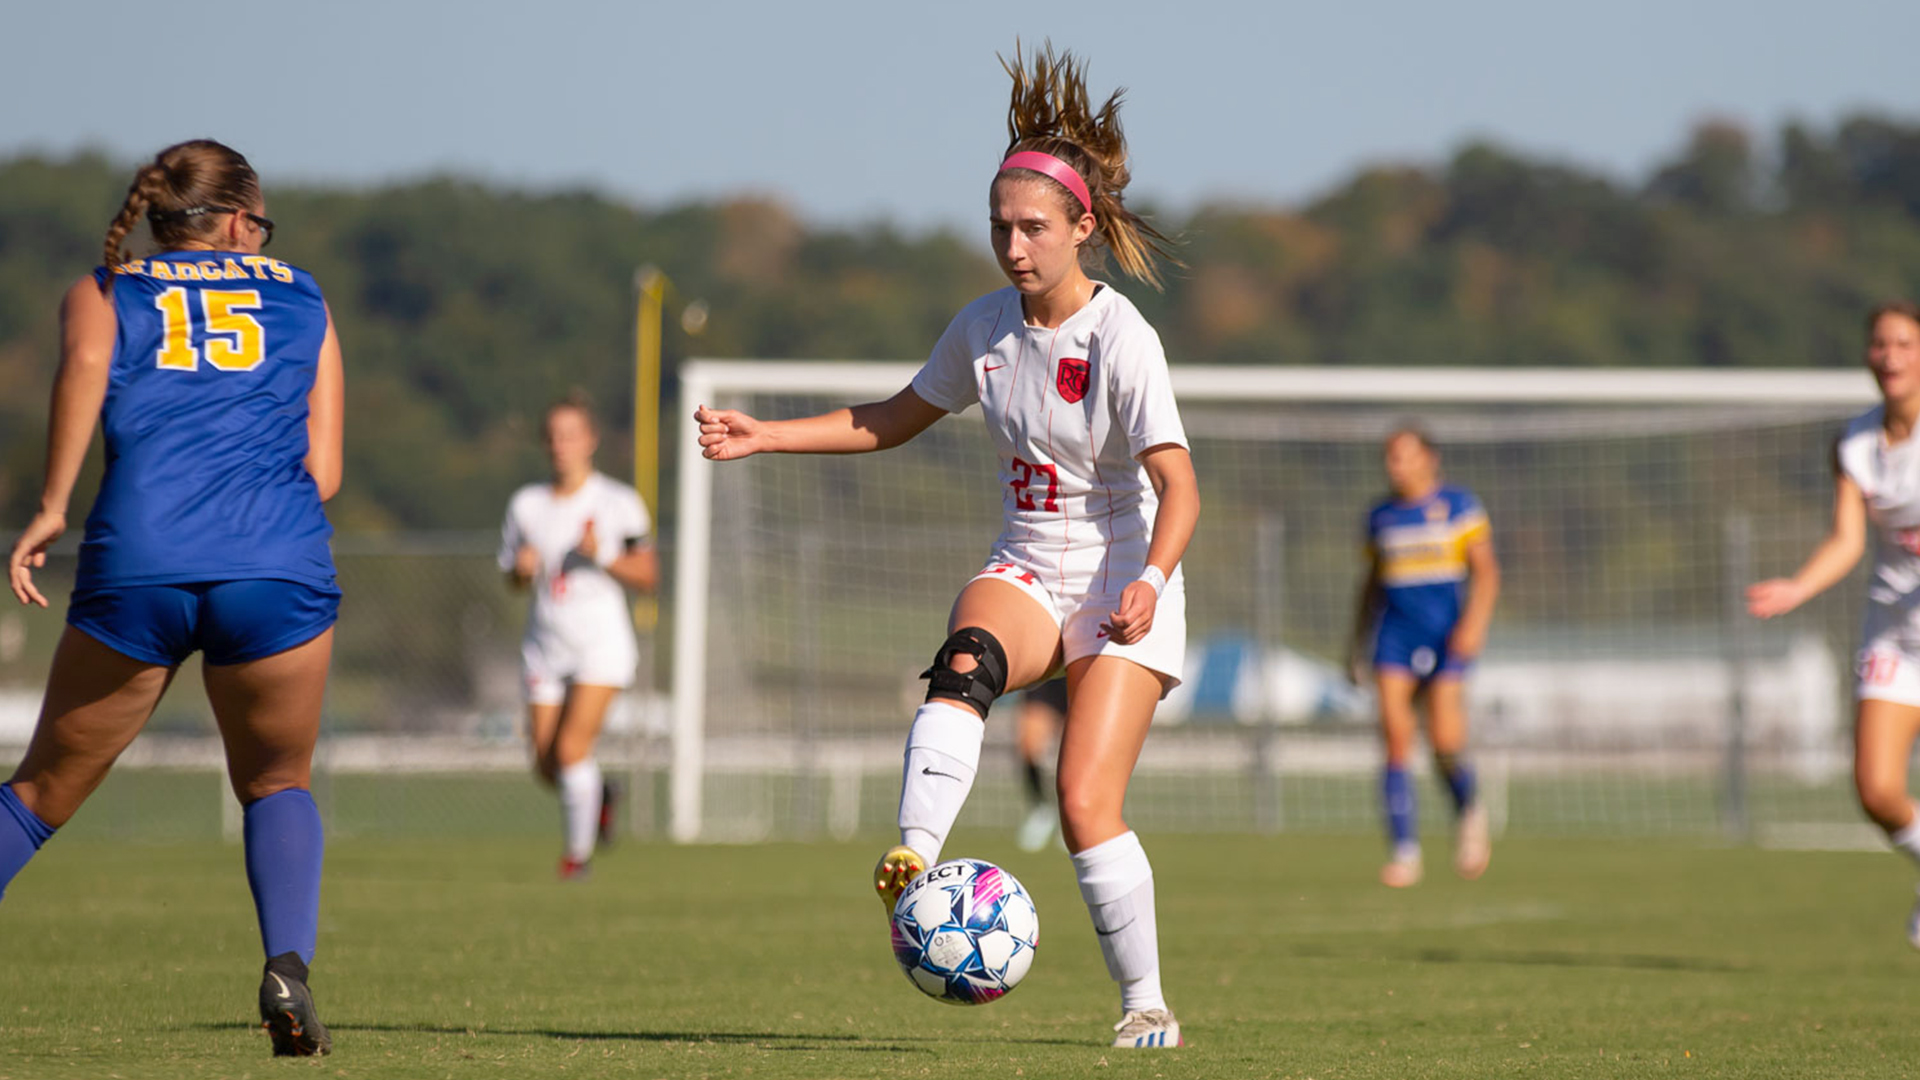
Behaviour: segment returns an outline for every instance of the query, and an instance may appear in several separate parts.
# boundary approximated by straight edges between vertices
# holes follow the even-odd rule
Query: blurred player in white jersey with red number
[[[1920,418],[1920,305],[1897,303],[1880,306],[1868,314],[1867,360],[1883,402],[1850,422],[1835,445],[1836,490],[1831,531],[1793,577],[1762,581],[1747,589],[1748,611],[1763,619],[1785,614],[1844,578],[1861,558],[1871,526],[1873,571],[1856,673],[1855,782],[1862,810],[1886,832],[1893,846],[1920,863],[1920,817],[1908,790],[1908,764],[1920,726],[1920,440],[1915,430]],[[1907,922],[1908,940],[1920,949],[1920,904],[1916,904]]]
[[[1185,652],[1184,586],[1179,564],[1199,516],[1199,494],[1160,339],[1131,303],[1082,268],[1105,247],[1130,277],[1158,286],[1154,258],[1165,253],[1165,239],[1121,202],[1129,176],[1115,93],[1097,112],[1090,107],[1081,64],[1048,49],[1027,64],[1015,53],[1009,147],[989,191],[990,228],[995,255],[1013,286],[982,297],[959,312],[910,386],[888,400],[803,419],[765,423],[733,410],[698,409],[705,456],[726,461],[761,452],[863,452],[900,446],[944,416],[980,404],[999,457],[1005,523],[982,571],[961,590],[931,669],[927,702],[917,710],[908,736],[899,819],[902,841],[876,867],[876,886],[888,908],[912,879],[936,862],[976,774],[989,706],[1004,691],[1036,683],[1065,667],[1069,705],[1055,781],[1062,827],[1110,974],[1121,985],[1122,1011],[1115,1047],[1178,1046],[1181,1031],[1161,992],[1151,865],[1121,816],[1126,789],[1158,701],[1179,679]]]
[[[592,458],[599,441],[592,416],[582,401],[570,398],[547,409],[544,427],[553,480],[524,486],[512,497],[503,526],[499,562],[513,584],[533,591],[521,650],[535,769],[540,778],[560,791],[565,849],[558,871],[563,880],[584,877],[598,840],[611,824],[610,791],[592,754],[608,708],[617,694],[632,685],[639,656],[624,589],[653,592],[659,580],[647,509],[633,489],[594,470]]]

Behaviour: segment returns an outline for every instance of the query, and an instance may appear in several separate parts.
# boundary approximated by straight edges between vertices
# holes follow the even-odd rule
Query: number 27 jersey
[[[76,588],[269,578],[334,589],[331,535],[316,485],[306,469],[308,404],[329,319],[320,290],[308,274],[277,259],[235,252],[174,251],[124,264],[111,279],[117,337],[101,419],[106,445],[106,471],[85,529]]]
[[[956,316],[911,385],[921,399],[953,414],[980,403],[999,457],[1005,524],[992,558],[1012,561],[1031,571],[1056,595],[1115,595],[1143,570],[1158,501],[1138,454],[1161,444],[1188,447],[1158,335],[1127,299],[1102,284],[1087,305],[1054,330],[1026,325],[1020,293],[1011,286],[973,301]]]

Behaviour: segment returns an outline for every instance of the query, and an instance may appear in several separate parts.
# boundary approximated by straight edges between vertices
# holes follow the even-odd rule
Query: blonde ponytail
[[[1098,111],[1092,110],[1086,87],[1085,64],[1068,53],[1057,53],[1048,41],[1028,62],[1017,45],[1013,61],[1000,60],[1014,82],[1008,110],[1009,145],[1003,158],[1021,151],[1034,151],[1056,157],[1073,168],[1086,184],[1097,229],[1089,245],[1096,251],[1103,247],[1111,251],[1122,272],[1157,289],[1163,286],[1156,259],[1183,266],[1173,252],[1174,242],[1125,205],[1123,193],[1131,178],[1125,141],[1118,113],[1125,91],[1117,88]],[[1077,218],[1082,208],[1077,196],[1054,180],[1069,203],[1070,216]]]

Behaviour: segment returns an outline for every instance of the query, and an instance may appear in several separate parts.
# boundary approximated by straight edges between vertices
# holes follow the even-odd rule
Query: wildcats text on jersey
[[[134,260],[114,268],[117,274],[145,276],[156,280],[183,281],[274,280],[291,284],[294,280],[292,268],[280,260],[258,255],[229,255],[217,259],[183,260]]]

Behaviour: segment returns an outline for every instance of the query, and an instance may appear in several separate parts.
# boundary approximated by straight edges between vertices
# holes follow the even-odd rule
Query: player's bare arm
[[[1864,497],[1858,485],[1849,477],[1843,474],[1836,477],[1833,521],[1829,532],[1793,577],[1770,579],[1753,584],[1745,591],[1748,613],[1763,620],[1788,613],[1844,578],[1860,560],[1865,550],[1866,532],[1866,510]]]
[[[18,602],[46,608],[50,603],[32,581],[32,570],[44,567],[46,547],[65,532],[67,509],[106,395],[118,323],[111,300],[89,275],[74,284],[67,292],[61,308],[62,357],[53,392],[46,472],[39,509],[12,549],[9,560],[9,585]]]
[[[1368,665],[1366,659],[1370,630],[1383,602],[1380,559],[1377,553],[1369,555],[1367,574],[1359,591],[1346,661],[1348,679],[1357,687],[1366,682]]]
[[[517,589],[523,589],[529,586],[537,574],[539,567],[539,552],[530,544],[523,543],[516,549],[512,568],[507,575],[509,585]]]
[[[733,460],[763,452],[846,454],[888,450],[911,440],[945,415],[945,411],[926,402],[910,388],[904,388],[888,400],[849,407],[810,417],[763,422],[737,410],[716,410],[702,404],[694,415],[700,426],[699,443],[706,458],[718,461]]]
[[[659,571],[657,553],[651,545],[642,544],[630,548],[604,567],[607,573],[625,587],[641,592],[651,594],[657,591],[659,580]]]
[[[1142,641],[1150,631],[1160,591],[1180,562],[1196,528],[1200,507],[1198,486],[1189,451],[1177,445],[1169,444],[1149,448],[1139,456],[1159,499],[1149,550],[1147,574],[1124,588],[1118,608],[1105,625],[1113,640],[1122,645]]]
[[[1461,618],[1450,636],[1449,651],[1454,655],[1469,659],[1478,657],[1482,651],[1499,592],[1501,581],[1499,564],[1490,540],[1482,540],[1468,547],[1466,554],[1469,573],[1466,602]]]
[[[319,354],[314,384],[308,395],[309,416],[308,424],[309,449],[304,466],[315,481],[322,503],[338,494],[343,479],[344,371],[341,346],[329,312],[326,330]]]

